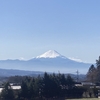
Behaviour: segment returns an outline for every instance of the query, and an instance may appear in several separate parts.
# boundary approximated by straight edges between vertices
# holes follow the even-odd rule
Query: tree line
[[[21,80],[20,79],[21,85],[21,89],[16,91],[12,90],[11,86],[10,86],[9,82],[6,83],[3,90],[2,91],[0,95],[1,100],[61,100],[62,97],[62,100],[64,100],[64,98],[81,98],[83,93],[86,89],[82,87],[75,87],[75,82],[71,76],[69,74],[66,78],[64,74],[52,74],[44,73],[44,75],[42,78],[40,75],[37,77],[32,77],[26,76],[25,78],[25,76],[20,78]]]

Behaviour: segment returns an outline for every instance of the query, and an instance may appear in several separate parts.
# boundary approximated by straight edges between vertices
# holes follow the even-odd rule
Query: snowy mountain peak
[[[54,50],[50,50],[41,55],[36,57],[37,58],[53,58],[60,57],[64,57],[56,51]]]

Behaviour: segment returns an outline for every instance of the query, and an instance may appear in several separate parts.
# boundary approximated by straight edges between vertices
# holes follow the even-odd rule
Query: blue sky
[[[31,58],[39,55],[51,49],[57,51],[63,55],[67,57],[71,57],[78,58],[84,61],[94,63],[100,54],[100,0],[95,0],[97,1],[91,0],[1,0],[0,3],[0,60],[5,59],[16,59],[22,57],[26,59],[30,59]]]

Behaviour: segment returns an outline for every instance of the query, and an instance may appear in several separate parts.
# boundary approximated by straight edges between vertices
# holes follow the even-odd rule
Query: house
[[[10,83],[11,88],[14,90],[20,90],[21,88],[21,84],[19,83]],[[4,86],[0,86],[0,94],[4,88]]]

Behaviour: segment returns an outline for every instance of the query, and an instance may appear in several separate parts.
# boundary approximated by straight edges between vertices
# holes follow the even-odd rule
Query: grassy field
[[[65,99],[68,100],[100,100],[100,98],[84,98],[82,99]]]

